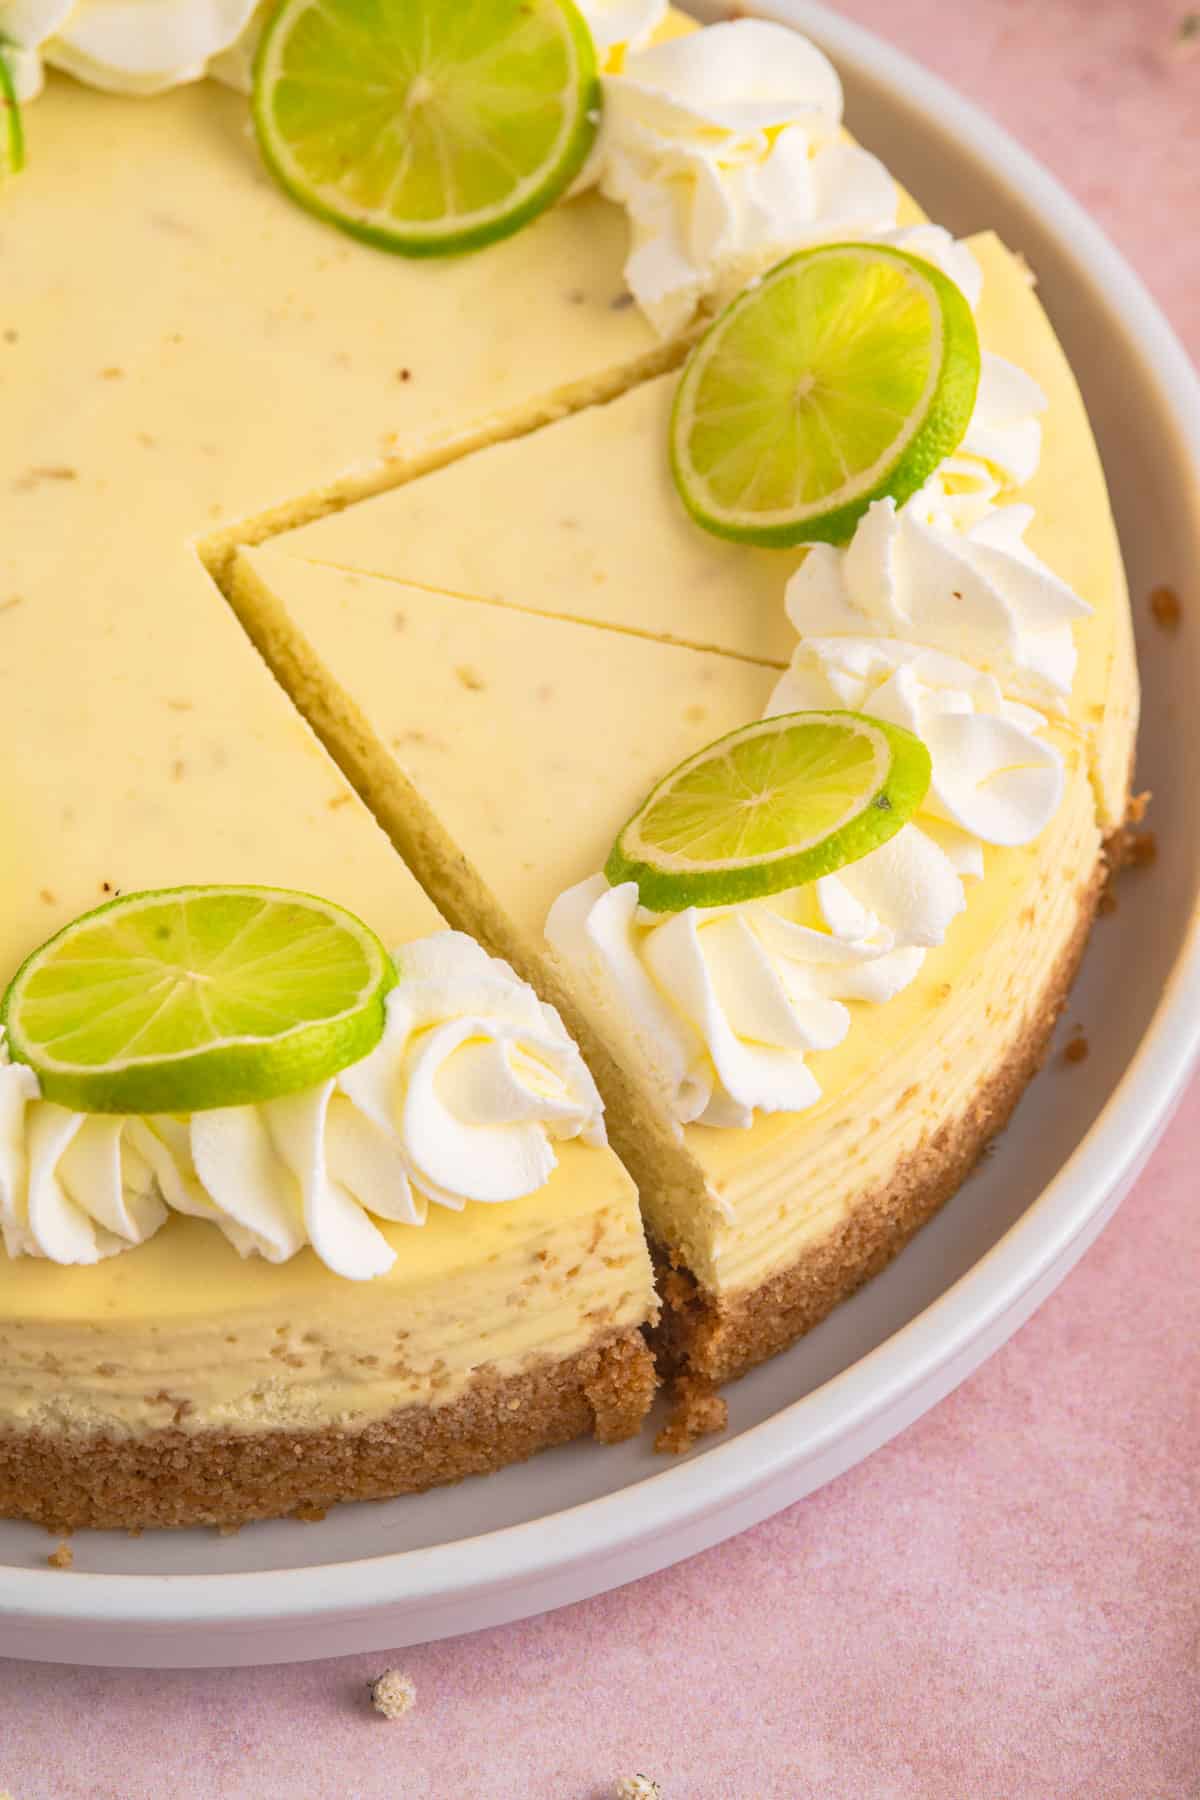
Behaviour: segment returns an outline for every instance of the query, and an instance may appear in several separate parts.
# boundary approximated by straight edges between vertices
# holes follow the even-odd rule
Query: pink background
[[[753,1532],[656,1578],[536,1621],[426,1648],[273,1669],[187,1673],[111,1672],[0,1662],[0,1788],[17,1800],[454,1800],[605,1800],[618,1776],[644,1769],[676,1800],[1193,1800],[1200,1795],[1200,1414],[1198,1367],[1200,1084],[1196,1085],[1140,1184],[1085,1261],[1019,1336],[933,1413],[849,1475]],[[992,111],[1066,182],[1131,258],[1196,356],[1200,356],[1200,55],[1179,60],[1170,47],[1185,6],[1166,0],[843,0],[842,11],[894,40]],[[396,1725],[369,1712],[364,1682],[392,1660],[414,1676],[418,1708]]]

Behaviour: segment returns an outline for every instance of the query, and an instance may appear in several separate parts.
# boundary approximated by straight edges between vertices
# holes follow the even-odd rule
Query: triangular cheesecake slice
[[[227,1183],[195,1188],[187,1152],[149,1166],[123,1137],[117,1192],[109,1193],[99,1157],[114,1121],[86,1116],[62,1156],[47,1155],[46,1133],[71,1127],[70,1115],[31,1095],[0,1049],[0,1516],[22,1515],[55,1527],[222,1523],[414,1489],[498,1466],[586,1430],[616,1438],[637,1428],[654,1386],[639,1329],[656,1311],[633,1185],[610,1149],[545,1141],[543,1172],[515,1199],[487,1189],[496,1174],[495,1139],[483,1128],[466,1188],[432,1199],[398,1179],[384,1196],[385,1217],[352,1220],[370,1241],[370,1268],[346,1268],[356,1249],[335,1220],[332,1253],[308,1248],[297,1178],[281,1159],[251,1192],[240,1177],[255,1165],[233,1157]],[[360,913],[400,955],[453,943],[465,1007],[486,1006],[498,978],[476,946],[446,937],[442,920],[276,687],[195,561],[181,550],[135,598],[120,556],[91,560],[86,611],[73,586],[47,581],[0,612],[0,752],[26,779],[7,784],[3,803],[6,868],[0,951],[7,972],[60,924],[121,891],[215,880],[288,885],[332,896]],[[536,1044],[555,1032],[510,976],[500,979],[505,1016],[522,1017]],[[151,1121],[156,1153],[178,1143],[182,1125]],[[266,1116],[262,1108],[233,1109],[220,1142],[237,1149],[236,1114]],[[64,684],[64,668],[87,670],[86,691]],[[178,1194],[168,1178],[183,1167],[190,1177]]]
[[[525,439],[496,446],[371,501],[282,537],[279,547],[305,559],[511,604],[785,665],[796,640],[780,599],[804,552],[752,550],[707,536],[689,520],[672,487],[666,450],[669,414],[678,377],[664,374],[607,404],[584,410]],[[1009,496],[1034,509],[1025,540],[1094,611],[1076,630],[1079,658],[1070,711],[1089,741],[1102,822],[1109,830],[1123,821],[1137,708],[1137,686],[1127,594],[1099,459],[1074,377],[1022,263],[990,232],[966,240],[984,275],[978,320],[982,346],[1030,375],[1044,394],[1042,457],[1034,474]],[[981,424],[1000,438],[1020,422],[1002,416]]]
[[[56,79],[28,113],[29,167],[5,190],[0,355],[6,426],[0,451],[0,752],[4,759],[0,989],[34,947],[79,914],[134,888],[239,882],[306,889],[352,908],[391,948],[445,942],[444,923],[254,654],[195,551],[200,539],[215,564],[226,527],[300,518],[426,459],[618,387],[661,353],[638,313],[620,304],[625,225],[616,207],[586,197],[473,260],[414,267],[339,237],[290,203],[258,165],[241,100],[204,83],[153,99],[122,99]],[[514,1198],[414,1191],[405,1214],[401,1181],[364,1237],[379,1273],[353,1280],[304,1247],[278,1263],[303,1233],[300,1182],[276,1156],[263,1189],[271,1230],[236,1229],[189,1181],[170,1188],[177,1120],[164,1124],[114,1165],[115,1130],[59,1118],[0,1052],[0,1510],[60,1526],[226,1522],[420,1487],[505,1463],[589,1429],[614,1438],[637,1427],[654,1382],[640,1328],[657,1310],[632,1182],[608,1148],[535,1134],[535,1175]],[[472,1002],[506,982],[461,944]],[[505,1001],[542,1035],[555,1029],[509,975]],[[244,1215],[251,1199],[235,1161],[229,1200]],[[45,1144],[58,1130],[79,1140],[56,1160]],[[497,1163],[485,1145],[474,1157],[482,1182]]]
[[[852,1001],[845,1041],[808,1059],[815,1090],[806,1109],[758,1116],[748,1130],[677,1125],[663,1073],[618,1008],[548,945],[543,924],[558,894],[596,871],[617,828],[667,766],[765,708],[776,671],[742,659],[326,567],[266,546],[238,556],[234,600],[265,653],[448,917],[471,928],[531,977],[571,1019],[607,1097],[612,1138],[640,1184],[645,1220],[664,1260],[675,1268],[673,1328],[678,1356],[706,1380],[725,1380],[782,1347],[873,1272],[958,1184],[987,1139],[1004,1122],[1037,1064],[1088,933],[1101,872],[1100,837],[1084,754],[1072,731],[1055,732],[1066,772],[1061,804],[1035,844],[986,852],[986,871],[911,985],[884,1006]]]

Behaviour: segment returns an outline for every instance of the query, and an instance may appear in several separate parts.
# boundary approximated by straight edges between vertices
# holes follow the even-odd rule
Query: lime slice
[[[255,65],[253,108],[259,143],[272,172],[300,203],[354,235],[388,250],[414,256],[445,254],[470,249],[510,234],[558,198],[581,168],[594,137],[601,100],[591,33],[571,0],[284,0],[262,38]]]
[[[978,335],[970,307],[958,287],[931,264],[904,252],[869,244],[838,244],[799,252],[742,292],[710,328],[689,356],[677,393],[670,430],[673,474],[684,503],[697,522],[719,536],[769,546],[846,541],[872,501],[889,496],[901,505],[960,442],[971,417],[981,368]]]
[[[619,834],[604,869],[610,885],[635,880],[643,906],[663,912],[741,902],[808,883],[864,856],[893,836],[917,809],[930,783],[930,756],[921,740],[903,728],[857,713],[836,711],[782,714],[736,730],[686,760],[661,781]]]
[[[312,1085],[367,1055],[383,1035],[385,995],[397,977],[382,943],[354,915],[322,899],[274,888],[206,886],[144,892],[120,898],[74,921],[26,959],[5,993],[0,1012],[12,1056],[35,1069],[45,1098],[88,1113],[183,1113],[262,1101]]]
[[[19,107],[11,74],[6,61],[4,46],[0,42],[0,180],[19,172],[24,167],[24,137]]]

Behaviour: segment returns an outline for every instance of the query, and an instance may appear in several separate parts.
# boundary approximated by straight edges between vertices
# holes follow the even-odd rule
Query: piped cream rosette
[[[385,1273],[397,1255],[374,1220],[421,1226],[429,1203],[460,1210],[470,1201],[503,1204],[538,1190],[555,1168],[554,1140],[604,1141],[603,1109],[591,1076],[559,1019],[510,969],[459,932],[445,932],[405,945],[395,954],[400,978],[387,997],[385,1034],[369,1056],[309,1090],[256,1105],[213,1109],[182,1118],[79,1114],[41,1098],[33,1070],[0,1054],[0,1233],[9,1256],[34,1255],[65,1264],[94,1262],[145,1242],[166,1220],[169,1209],[212,1221],[241,1253],[284,1262],[308,1245],[333,1272],[354,1280]]]

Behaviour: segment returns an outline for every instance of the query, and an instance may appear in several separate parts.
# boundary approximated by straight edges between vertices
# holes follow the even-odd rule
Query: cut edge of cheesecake
[[[925,1137],[916,1136],[884,1188],[852,1197],[843,1219],[822,1220],[792,1259],[720,1291],[703,1237],[720,1211],[719,1179],[710,1180],[688,1147],[695,1126],[681,1134],[637,1046],[622,1036],[552,952],[516,923],[388,747],[359,701],[345,690],[276,591],[301,565],[272,548],[247,551],[237,559],[232,587],[234,605],[256,644],[410,866],[451,921],[464,925],[510,962],[557,1006],[588,1059],[605,1099],[612,1143],[641,1190],[644,1216],[658,1258],[669,1315],[657,1335],[660,1357],[689,1403],[704,1405],[714,1386],[734,1378],[797,1339],[879,1269],[951,1195],[1010,1113],[1042,1058],[1092,923],[1106,865],[1082,755],[1073,757],[1074,774],[1058,825],[1074,878],[1049,933],[1035,914],[1037,894],[1027,894],[1021,917],[1007,921],[1002,967],[1029,967],[1035,991],[1022,994],[996,1053],[998,1061],[965,1097],[946,1098]],[[580,629],[578,622],[558,621],[559,628]],[[379,583],[403,594],[404,583]]]
[[[1012,1116],[1027,1087],[1042,1066],[1087,945],[1111,865],[1103,844],[1091,867],[1080,873],[1072,925],[1059,945],[1012,1038],[967,1105],[900,1161],[890,1181],[863,1196],[853,1210],[817,1248],[747,1291],[714,1297],[652,1241],[664,1315],[651,1334],[668,1377],[683,1371],[713,1388],[735,1378],[795,1342],[887,1265],[958,1190]]]
[[[546,1358],[535,1367],[506,1377],[484,1368],[458,1397],[446,1404],[403,1407],[350,1431],[336,1421],[322,1428],[187,1432],[171,1425],[134,1435],[0,1431],[0,1517],[19,1517],[51,1530],[225,1527],[289,1515],[313,1519],[340,1502],[394,1498],[490,1473],[586,1435],[610,1445],[637,1435],[651,1406],[657,1384],[654,1361],[640,1326],[599,1334],[595,1342],[563,1359]]]
[[[644,1334],[660,1311],[634,1185],[610,1150],[568,1142],[541,1188],[501,1206],[470,1202],[462,1212],[434,1206],[421,1230],[393,1221],[380,1227],[397,1256],[392,1268],[364,1285],[345,1281],[307,1249],[281,1264],[240,1256],[208,1220],[173,1215],[133,1256],[112,1258],[99,1267],[0,1260],[0,1513],[56,1528],[232,1524],[351,1499],[405,1494],[487,1471],[587,1432],[609,1444],[636,1433],[653,1399],[657,1379]],[[173,1344],[169,1365],[161,1360],[164,1334]]]
[[[695,528],[678,502],[667,472],[666,442],[672,368],[617,387],[581,408],[565,408],[526,431],[506,432],[415,472],[432,480],[390,485],[359,512],[338,508],[338,519],[280,533],[272,547],[300,560],[425,589],[784,668],[795,636],[784,615],[784,586],[805,554],[727,544]],[[1041,461],[1031,480],[1004,497],[1033,507],[1028,541],[1095,610],[1075,631],[1081,654],[1071,712],[1086,741],[1099,822],[1107,832],[1120,827],[1131,783],[1139,699],[1128,592],[1100,460],[1082,396],[1024,261],[990,229],[965,239],[984,275],[978,318],[982,347],[1022,366],[1046,393]],[[470,508],[476,491],[506,519],[514,512],[513,494],[533,495],[535,567],[531,575],[524,531],[477,536]],[[656,611],[653,572],[661,554],[680,560],[681,586],[697,599],[686,620]],[[657,534],[641,544],[623,529],[630,484],[640,496],[648,492]],[[624,459],[625,434],[660,441],[659,453],[645,469]],[[588,492],[578,495],[562,472],[583,466],[589,473]],[[1073,515],[1090,519],[1089,531],[1072,535],[1062,526]]]
[[[610,1141],[644,1196],[650,1186],[683,1210],[712,1204],[682,1148],[681,1134],[649,1080],[638,1081],[592,1025],[561,962],[548,945],[531,954],[529,936],[518,929],[468,856],[377,733],[364,709],[329,673],[319,653],[289,613],[265,575],[275,567],[286,573],[291,559],[269,546],[239,550],[225,591],[239,619],[273,673],[375,817],[391,843],[452,925],[478,938],[491,953],[505,959],[558,1010],[592,1070],[604,1100]]]
[[[685,333],[656,345],[641,355],[543,394],[526,405],[439,440],[409,455],[397,454],[360,471],[349,471],[322,485],[296,493],[283,502],[196,537],[195,548],[208,573],[224,592],[229,588],[234,560],[240,548],[256,546],[406,485],[479,452],[527,436],[562,419],[612,401],[647,382],[678,369],[708,320],[703,318]]]

